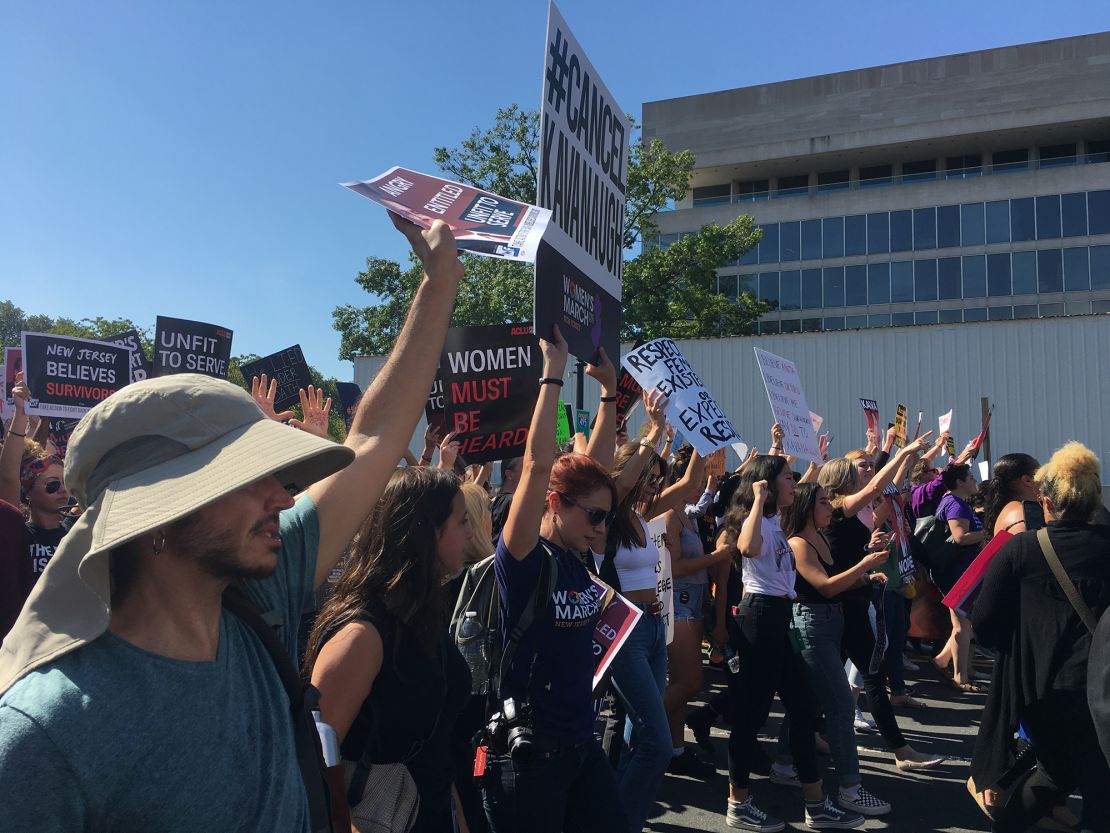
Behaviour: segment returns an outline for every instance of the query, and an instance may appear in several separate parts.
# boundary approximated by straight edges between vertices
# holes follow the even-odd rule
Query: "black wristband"
[[[24,438],[28,435],[25,433],[19,433],[12,430],[8,430],[7,433],[9,435]]]
[[[616,395],[607,397],[605,396],[600,397],[600,403],[616,403],[618,398]]]
[[[553,384],[563,388],[564,380],[560,378],[550,377],[544,377],[539,380],[539,385],[549,384]]]

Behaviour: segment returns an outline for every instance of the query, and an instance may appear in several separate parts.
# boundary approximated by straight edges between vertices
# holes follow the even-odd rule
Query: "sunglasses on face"
[[[583,511],[590,524],[595,526],[603,523],[607,526],[611,525],[614,515],[613,511],[609,511],[599,508],[589,508],[584,506],[565,495],[560,494],[561,499],[566,503]]]
[[[63,486],[63,481],[56,479],[54,479],[47,482],[44,487],[44,491],[48,494],[54,494],[61,490]]]

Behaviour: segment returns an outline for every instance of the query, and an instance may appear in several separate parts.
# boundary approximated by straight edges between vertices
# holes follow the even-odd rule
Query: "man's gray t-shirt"
[[[267,650],[249,628],[225,610],[221,614],[218,656],[214,662],[188,662],[156,655],[133,646],[110,632],[22,678],[0,700],[0,833],[95,831],[158,831],[162,833],[194,833],[198,831],[309,831],[308,803],[296,758],[288,698]],[[284,623],[279,634],[293,657],[301,613],[310,603],[319,537],[317,513],[307,495],[280,516],[281,555],[274,576],[240,585],[263,612],[272,611]]]

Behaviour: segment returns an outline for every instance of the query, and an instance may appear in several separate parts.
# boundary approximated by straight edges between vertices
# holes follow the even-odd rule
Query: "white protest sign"
[[[741,439],[728,417],[722,411],[697,374],[682,355],[674,341],[668,338],[659,338],[637,347],[623,357],[622,364],[645,391],[658,388],[668,399],[665,414],[668,420],[681,430],[692,446],[704,457]]]
[[[819,433],[824,421],[824,418],[818,414],[812,411],[809,412],[812,427],[815,434]]]
[[[666,641],[668,645],[674,640],[674,613],[673,578],[670,553],[664,539],[664,535],[666,531],[666,522],[663,515],[648,522],[648,532],[659,551],[659,559],[656,565],[656,585],[657,599],[662,605],[661,615],[664,621],[666,632]]]
[[[978,467],[980,482],[985,483],[990,479],[990,472],[989,474],[990,462],[985,460],[978,463]]]
[[[731,444],[731,446],[739,458],[741,463],[746,459],[750,449],[744,442],[736,442]]]
[[[948,412],[940,416],[938,420],[940,434],[941,433],[949,432],[953,415],[953,409]]]
[[[791,361],[758,348],[754,349],[773,415],[784,431],[783,448],[786,455],[819,463],[822,462],[818,439],[812,425],[810,414],[796,367]]]

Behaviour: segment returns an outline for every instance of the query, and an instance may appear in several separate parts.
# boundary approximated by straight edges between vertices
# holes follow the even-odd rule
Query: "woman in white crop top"
[[[647,532],[647,521],[675,508],[682,509],[692,484],[704,481],[704,460],[695,454],[684,478],[663,489],[668,465],[654,450],[656,440],[662,437],[665,426],[661,397],[649,398],[650,428],[646,439],[624,445],[616,452],[613,475],[619,497],[607,544],[621,593],[645,612],[611,666],[613,688],[627,715],[624,731],[624,746],[617,769],[618,787],[632,833],[640,833],[673,754],[669,724],[663,704],[663,692],[666,682],[666,626],[662,615],[664,606],[658,599],[656,566],[661,558],[657,547]],[[613,580],[614,571],[602,568],[607,556],[603,553],[593,555],[604,580]]]

